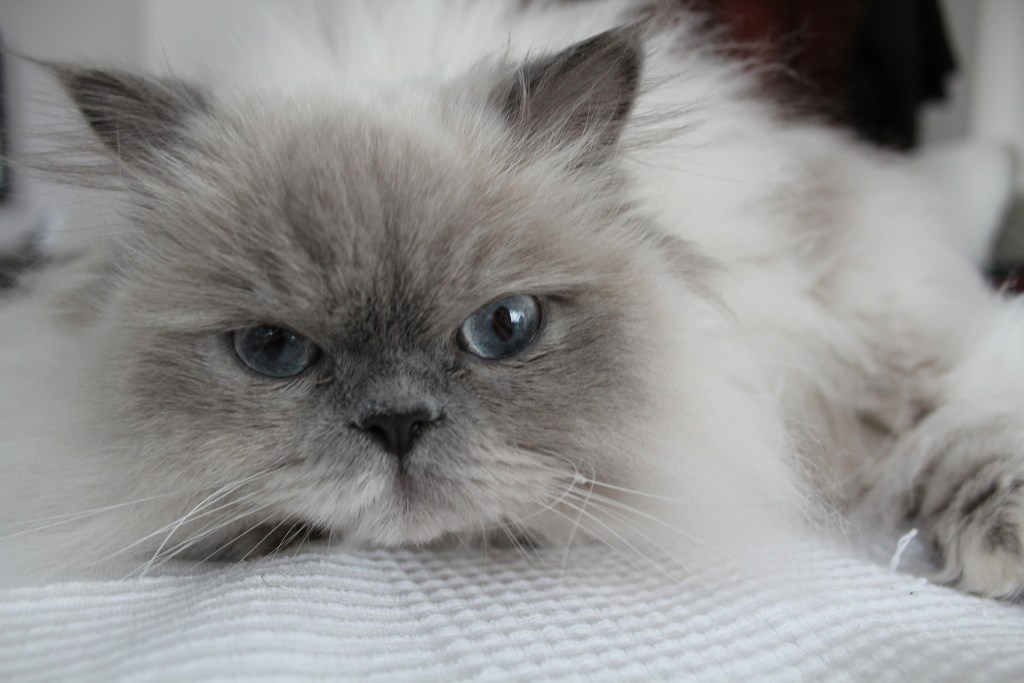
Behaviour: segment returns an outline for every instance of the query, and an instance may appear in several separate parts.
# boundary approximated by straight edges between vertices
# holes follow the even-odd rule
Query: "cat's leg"
[[[881,513],[909,527],[916,527],[923,535],[940,569],[938,580],[979,595],[1013,599],[1024,598],[1024,305],[1011,301],[981,315],[971,340],[966,344],[963,359],[944,377],[939,402],[918,424],[898,438],[891,449],[870,466],[871,488],[861,505],[875,514]]]
[[[935,440],[925,439],[930,445],[926,457],[918,458],[923,464],[911,479],[909,489],[902,498],[902,514],[905,522],[922,530],[941,572],[938,580],[981,595],[1006,598],[1020,598],[1024,593],[1024,429],[1008,427],[1001,418],[979,423],[971,429],[958,430]]]

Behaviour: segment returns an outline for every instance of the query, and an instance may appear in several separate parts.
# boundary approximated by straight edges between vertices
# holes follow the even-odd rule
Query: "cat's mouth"
[[[415,495],[420,485],[415,477],[413,476],[403,467],[397,471],[394,478],[393,489],[394,495],[400,499],[406,500]]]
[[[471,469],[452,472],[435,452],[412,453],[404,459],[380,458],[358,478],[347,472],[340,479],[341,491],[333,477],[320,477],[312,487],[302,490],[297,498],[285,501],[283,513],[288,519],[301,521],[303,529],[298,538],[306,538],[305,530],[310,530],[312,538],[328,537],[349,547],[392,547],[433,542],[447,534],[464,532],[467,528],[498,519],[506,512],[501,491],[487,487],[487,480]]]
[[[408,509],[414,506],[432,501],[437,502],[437,492],[442,489],[449,490],[453,482],[441,474],[436,467],[432,465],[429,458],[417,459],[413,453],[411,457],[394,460],[389,473],[384,476],[390,476],[390,491],[396,500]],[[385,483],[385,490],[389,485]]]

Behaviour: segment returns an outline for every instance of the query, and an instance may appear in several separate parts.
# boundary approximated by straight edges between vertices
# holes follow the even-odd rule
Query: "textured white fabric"
[[[707,680],[1024,681],[1024,607],[975,598],[827,550],[814,550],[797,571],[773,580],[720,572],[713,566],[676,575],[597,546],[525,558],[511,551],[430,551],[345,554],[316,552],[232,566],[177,567],[174,573],[131,580],[106,580],[0,590],[0,681],[280,679],[353,679],[386,681],[517,680]]]

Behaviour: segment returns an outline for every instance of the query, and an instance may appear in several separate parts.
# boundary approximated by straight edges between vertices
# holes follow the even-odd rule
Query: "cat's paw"
[[[1018,600],[1024,597],[1024,472],[1019,468],[1008,468],[998,461],[978,470],[974,476],[965,479],[935,516],[930,535],[933,547],[942,566],[941,580],[960,589],[982,596]]]

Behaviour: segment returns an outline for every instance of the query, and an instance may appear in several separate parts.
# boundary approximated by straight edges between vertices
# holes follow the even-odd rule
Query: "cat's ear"
[[[576,44],[554,55],[525,63],[493,92],[492,102],[497,105],[513,128],[538,149],[571,145],[579,151],[578,164],[585,165],[599,163],[609,157],[618,141],[638,91],[644,54],[643,29],[639,24],[608,31]]]
[[[112,150],[126,163],[144,160],[155,151],[167,149],[179,142],[190,118],[208,110],[208,100],[199,89],[182,81],[141,77],[124,71],[94,68],[83,68],[65,64],[49,63],[45,65],[56,77],[78,109],[86,122],[102,143]]]

